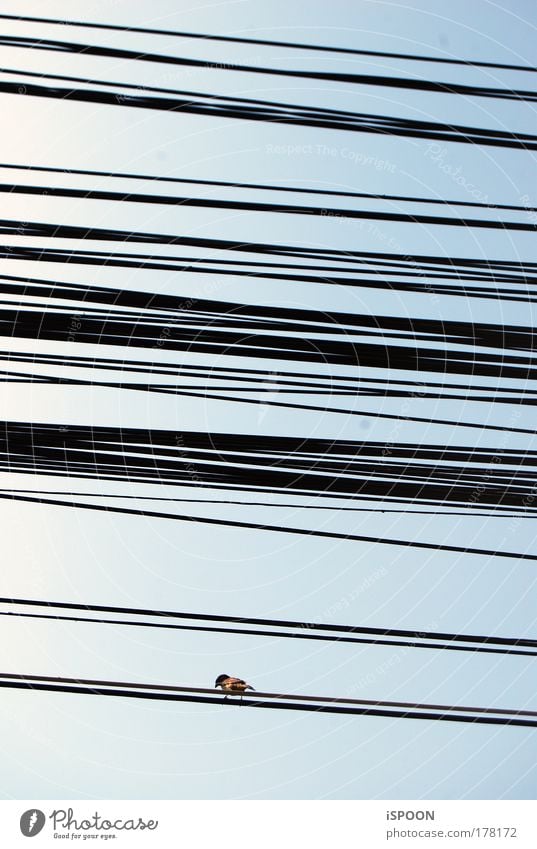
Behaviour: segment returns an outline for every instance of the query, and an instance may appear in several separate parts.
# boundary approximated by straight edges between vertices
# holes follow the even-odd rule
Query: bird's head
[[[217,687],[225,680],[230,677],[226,674],[220,674],[216,679],[215,683],[215,687]]]

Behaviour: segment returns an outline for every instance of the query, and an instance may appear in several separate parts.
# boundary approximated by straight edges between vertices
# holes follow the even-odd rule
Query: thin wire
[[[414,648],[425,648],[437,650],[446,650],[476,653],[489,653],[537,657],[537,652],[512,649],[493,648],[430,643],[421,643],[398,640],[388,640],[302,633],[268,631],[257,629],[231,628],[193,625],[183,625],[167,623],[156,623],[74,616],[12,612],[1,611],[0,616],[42,620],[51,620],[69,622],[119,625],[160,629],[228,634],[237,634],[243,636],[286,638],[330,642],[347,643]]]
[[[122,494],[103,492],[98,493],[92,492],[57,490],[40,490],[20,489],[4,487],[0,489],[0,493],[21,494],[75,496],[89,498],[110,498],[124,500],[133,500],[159,502],[209,504],[218,504],[232,506],[256,506],[276,508],[291,510],[295,509],[306,510],[327,510],[339,512],[355,512],[387,514],[403,514],[407,516],[418,515],[435,515],[448,517],[457,516],[463,516],[467,518],[502,518],[533,519],[537,517],[523,513],[503,513],[498,509],[487,512],[475,512],[469,504],[468,511],[434,510],[392,509],[365,507],[348,507],[332,504],[285,503],[265,501],[245,501],[230,499],[199,499],[193,498]]]
[[[19,170],[30,172],[37,172],[56,173],[64,175],[97,176],[109,178],[126,179],[183,184],[260,190],[270,192],[287,192],[301,194],[324,195],[354,198],[411,202],[440,205],[470,207],[527,212],[537,212],[536,207],[489,203],[473,201],[449,200],[438,198],[421,198],[413,196],[405,196],[336,190],[249,183],[229,181],[187,178],[84,169],[4,163],[0,163],[0,169]]]
[[[225,705],[359,715],[367,715],[400,718],[409,718],[537,727],[537,711],[496,709],[478,707],[429,705],[414,703],[320,697],[258,692],[255,697],[241,696],[240,701],[216,698],[221,694],[214,689],[138,684],[70,678],[0,673],[0,687],[41,691],[57,691],[69,693],[112,696]]]
[[[253,625],[258,626],[296,628],[306,632],[317,631],[324,631],[386,637],[403,637],[409,639],[426,639],[468,643],[472,642],[480,645],[517,646],[528,648],[537,648],[537,640],[522,638],[514,638],[426,631],[333,624],[266,618],[194,613],[156,609],[51,601],[32,599],[0,597],[0,604],[53,608],[57,609],[87,611],[128,615],[140,615],[161,618],[190,620]]]
[[[140,87],[134,84],[98,80],[62,74],[42,73],[5,68],[2,72],[23,77],[35,77],[42,81],[57,81],[98,86],[102,88],[69,88],[31,83],[21,85],[20,81],[0,81],[0,92],[27,97],[39,97],[96,104],[148,109],[176,113],[285,124],[414,138],[531,150],[537,149],[537,136],[532,134],[422,120],[347,111],[232,96],[228,96],[151,86]],[[138,94],[125,94],[112,88],[128,91],[135,90]]]
[[[493,88],[481,85],[437,81],[422,77],[407,77],[382,75],[369,73],[365,74],[347,70],[343,71],[278,68],[271,64],[257,65],[235,63],[219,65],[220,70],[233,73],[240,72],[254,75],[275,76],[297,79],[316,80],[354,85],[402,88],[407,90],[493,98],[507,100],[519,100],[533,102],[537,99],[537,92],[533,91],[508,88]],[[150,52],[100,45],[22,36],[0,35],[0,46],[58,52],[72,56],[103,57],[130,61],[163,64],[198,69],[202,71],[212,67],[211,63],[204,59]]]
[[[128,203],[166,205],[215,209],[229,209],[241,211],[291,215],[324,216],[332,216],[348,219],[373,220],[461,227],[525,231],[533,231],[537,229],[537,225],[531,221],[524,222],[487,219],[459,218],[451,216],[404,212],[348,209],[328,206],[322,207],[293,204],[282,204],[224,199],[151,194],[131,192],[118,192],[106,190],[72,188],[56,186],[34,186],[10,183],[12,184],[0,184],[0,193],[72,198]],[[415,198],[407,201],[419,203],[428,203],[427,199]],[[399,201],[404,199],[395,197]]]
[[[475,261],[452,258],[448,261],[453,270],[446,266],[427,268],[432,261],[439,265],[439,258],[414,257],[415,272],[401,269],[410,268],[393,255],[383,254],[356,257],[348,252],[341,255],[317,252],[306,257],[342,263],[357,263],[348,277],[348,267],[317,265],[277,261],[267,262],[249,260],[172,256],[127,252],[113,253],[105,251],[10,246],[0,249],[0,258],[29,261],[43,261],[67,264],[129,268],[223,275],[297,282],[310,282],[318,284],[419,292],[424,292],[424,280],[412,281],[400,278],[427,275],[427,291],[442,295],[472,297],[519,302],[534,302],[534,291],[527,288],[536,282],[534,263],[512,264],[505,270],[506,263],[489,261],[482,269]],[[270,255],[271,259],[281,257],[301,258],[304,253],[299,247],[226,242],[222,240],[204,240],[181,237],[180,243],[198,247],[237,252],[247,251],[254,254]],[[500,281],[511,285],[524,283],[525,288],[513,289],[499,288]],[[479,286],[447,282],[446,280],[478,281]],[[297,274],[295,270],[321,273]],[[18,222],[19,236],[25,228]],[[365,264],[374,266],[371,271],[361,266]],[[398,279],[385,279],[381,272]],[[360,276],[372,273],[377,276],[366,278]],[[332,276],[345,273],[347,277]],[[494,284],[486,287],[483,283]]]
[[[485,549],[436,543],[431,543],[325,531],[286,526],[274,525],[197,516],[185,514],[171,514],[160,511],[152,511],[122,507],[71,502],[65,500],[5,494],[1,493],[0,499],[17,500],[29,503],[45,503],[53,505],[72,508],[164,519],[252,530],[259,530],[307,536],[312,538],[335,539],[350,542],[363,542],[398,546],[427,550],[452,552],[491,557],[493,556],[519,560],[537,561],[537,555],[521,552],[503,551],[492,549]]]
[[[337,53],[351,55],[362,55],[446,64],[535,72],[537,68],[533,66],[457,59],[444,57],[423,56],[412,54],[318,45],[243,37],[197,33],[142,27],[119,25],[82,21],[69,21],[32,16],[0,14],[0,19],[11,20],[18,22],[33,22],[54,25],[66,26],[135,33],[161,35],[171,37],[198,39],[204,41],[216,41],[264,46],[272,46],[311,51]]]

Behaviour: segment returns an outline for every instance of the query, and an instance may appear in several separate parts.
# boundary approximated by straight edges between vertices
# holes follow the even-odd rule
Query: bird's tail
[[[254,689],[251,685],[247,685],[245,688],[245,690],[249,689],[253,691],[255,691],[255,687]]]

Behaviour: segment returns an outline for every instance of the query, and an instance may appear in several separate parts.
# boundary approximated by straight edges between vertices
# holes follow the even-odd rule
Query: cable
[[[437,650],[446,650],[476,653],[491,653],[498,654],[537,657],[537,651],[528,651],[506,648],[491,648],[484,646],[465,646],[436,643],[413,642],[398,640],[388,640],[293,632],[281,632],[256,629],[218,627],[214,626],[184,625],[173,623],[159,623],[89,617],[45,614],[23,613],[16,611],[0,611],[0,616],[39,620],[48,620],[89,624],[102,624],[197,632],[204,633],[235,634],[246,636],[285,638],[319,641],[381,646],[388,647],[425,648]]]
[[[476,67],[482,67],[533,72],[537,71],[533,66],[458,59],[391,52],[308,44],[237,36],[206,34],[172,30],[81,21],[69,21],[32,16],[0,14],[0,19],[11,20],[18,22],[34,22],[61,26],[64,30],[66,26],[92,29],[167,36],[194,39],[205,41],[218,41],[230,43],[238,43],[261,46],[273,46],[298,50],[335,53],[350,55],[361,55],[388,58],[397,58],[405,60],[420,61]]]
[[[465,446],[449,449],[436,445],[422,446],[416,443],[401,443],[387,449],[385,443],[197,431],[173,431],[150,429],[15,422],[7,421],[0,428],[0,469],[93,479],[186,486],[299,496],[310,495],[346,498],[356,495],[382,501],[387,497],[418,503],[430,499],[462,506],[479,500],[481,504],[503,506],[511,511],[528,507],[527,497],[533,491],[537,452],[512,449],[471,449]]]
[[[159,246],[192,247],[213,252],[238,253],[240,257],[229,259],[200,256],[174,256],[132,253],[111,254],[92,250],[57,250],[57,256],[72,255],[75,262],[77,256],[93,258],[103,257],[103,263],[108,265],[115,256],[119,259],[142,260],[141,266],[152,268],[151,261],[158,260],[162,263],[182,262],[182,270],[195,271],[200,267],[207,274],[206,265],[231,266],[233,275],[242,267],[248,267],[248,276],[255,276],[251,269],[265,273],[266,269],[305,270],[323,272],[313,280],[323,282],[334,273],[371,274],[399,277],[427,277],[428,290],[431,281],[457,280],[494,284],[503,283],[525,285],[537,282],[537,263],[516,261],[420,255],[414,255],[324,248],[276,243],[263,243],[188,236],[184,234],[156,234],[100,228],[69,227],[65,225],[4,220],[1,224],[14,235],[37,236],[41,238],[54,238],[56,230],[60,230],[58,238],[89,238],[102,241],[153,243]],[[263,256],[263,261],[243,259],[243,253]],[[305,259],[324,263],[335,262],[342,265],[304,264]],[[39,247],[32,250],[41,251],[48,262],[49,249]],[[10,246],[9,256],[17,257],[17,246]],[[338,277],[333,282],[352,283],[352,278],[347,279]],[[387,287],[392,288],[394,284],[390,281]],[[161,265],[169,270],[175,267]],[[279,279],[287,279],[279,273]],[[367,284],[374,283],[369,278]]]
[[[124,500],[131,500],[159,502],[208,504],[216,504],[232,506],[256,506],[285,509],[320,510],[341,512],[366,513],[417,515],[435,515],[447,517],[458,516],[463,516],[467,518],[500,518],[532,519],[536,517],[523,513],[502,513],[499,509],[488,512],[476,512],[469,506],[467,511],[439,510],[432,511],[408,509],[393,509],[366,507],[347,507],[336,504],[287,503],[264,501],[242,501],[234,499],[205,499],[135,495],[112,493],[57,490],[32,490],[9,487],[0,488],[0,492],[15,494],[36,494],[40,496],[51,495],[76,496],[90,498],[110,498]]]
[[[276,372],[265,369],[227,367],[199,363],[186,365],[121,358],[116,360],[102,357],[67,356],[63,357],[36,351],[31,354],[20,352],[14,353],[0,350],[0,361],[46,365],[86,368],[125,373],[139,372],[143,374],[160,375],[177,378],[183,377],[205,379],[204,389],[209,388],[211,379],[217,379],[258,384],[266,389],[267,385],[307,387],[314,394],[318,388],[333,390],[334,394],[349,394],[379,397],[443,398],[448,399],[536,405],[537,397],[535,390],[520,388],[452,383],[440,383],[432,381],[398,380],[391,377],[368,378],[362,375],[355,376],[306,372],[297,372],[281,369]],[[452,391],[466,390],[467,395],[433,393],[430,389],[442,389]],[[471,395],[471,392],[495,392],[492,396]],[[14,278],[21,280],[35,281],[37,278]],[[118,381],[117,386],[126,385]],[[368,388],[373,383],[375,388]]]
[[[209,704],[306,711],[340,714],[464,722],[532,727],[537,727],[537,711],[496,709],[477,707],[428,705],[413,703],[319,697],[258,692],[255,697],[247,696],[235,701],[233,697],[222,699],[221,694],[212,689],[136,684],[82,679],[0,673],[0,688],[8,688],[95,695],[112,696]]]
[[[86,169],[80,169],[69,167],[62,168],[49,166],[25,165],[10,163],[0,163],[0,169],[25,171],[23,172],[56,173],[65,176],[75,175],[86,176],[95,176],[119,179],[194,185],[258,190],[269,192],[277,192],[381,200],[489,209],[507,210],[521,212],[537,212],[535,207],[473,201],[449,200],[438,198],[422,198],[414,196],[406,196],[326,189],[322,189],[216,180],[164,176]]]
[[[217,258],[168,256],[159,254],[121,253],[71,248],[67,250],[42,247],[0,246],[0,258],[6,259],[149,270],[177,271],[182,273],[269,279],[298,282],[412,292],[522,302],[535,302],[537,295],[530,287],[537,282],[535,263],[510,263],[490,260],[481,264],[476,260],[448,258],[408,257],[386,254],[371,254],[346,251],[326,251],[274,245],[269,246],[210,239],[192,239],[181,235],[174,240],[178,246],[194,244],[203,249],[258,253],[274,258],[279,256],[300,257],[305,256],[357,265],[353,268],[281,262],[267,262]],[[491,286],[470,286],[465,282],[445,283],[444,280],[473,281]],[[524,287],[516,289],[500,288],[497,283],[517,284]],[[451,266],[437,268],[428,264],[435,262]],[[418,277],[417,281],[402,280],[401,277]],[[321,274],[300,274],[302,269]],[[360,276],[371,272],[376,276],[365,278]],[[366,263],[373,267],[369,271],[363,267]],[[336,276],[346,272],[347,276]]]
[[[45,187],[16,184],[0,184],[0,193],[72,198],[144,204],[152,204],[217,209],[231,209],[241,211],[326,217],[335,217],[347,219],[374,220],[432,225],[524,231],[537,231],[537,224],[531,222],[497,221],[485,219],[459,218],[451,216],[429,215],[421,213],[386,212],[367,210],[363,211],[332,207],[317,207],[298,205],[178,196],[116,192],[112,191],[49,186]],[[414,201],[428,203],[425,199],[418,199]]]
[[[170,331],[206,327],[214,332],[218,330],[235,330],[270,333],[275,331],[289,334],[310,333],[350,340],[353,334],[374,339],[418,342],[455,343],[470,349],[459,354],[468,356],[472,348],[497,348],[503,351],[533,352],[533,329],[530,325],[426,319],[419,317],[298,308],[202,298],[196,295],[178,300],[177,296],[165,295],[157,292],[91,285],[38,278],[0,275],[0,296],[16,295],[14,300],[1,300],[0,306],[15,307],[21,312],[48,309],[54,315],[74,311],[73,304],[65,305],[63,300],[78,301],[81,318],[123,323],[134,322],[160,331],[164,324]],[[0,225],[12,232],[12,223],[3,221]],[[421,352],[432,356],[435,350],[428,347]],[[29,300],[20,301],[21,295]]]
[[[265,66],[240,64],[235,61],[231,64],[216,65],[219,69],[228,72],[240,72],[254,75],[275,76],[296,79],[316,80],[355,85],[398,88],[414,91],[424,91],[430,93],[445,93],[470,97],[480,97],[531,102],[537,101],[537,92],[526,90],[514,90],[510,88],[491,88],[486,86],[436,81],[423,78],[414,78],[368,74],[300,69],[288,69]],[[177,66],[188,68],[209,69],[215,66],[208,60],[175,56],[108,46],[79,43],[23,36],[0,35],[0,47],[18,47],[86,57],[90,56]]]
[[[537,648],[537,639],[515,638],[507,638],[495,636],[473,635],[415,630],[345,625],[265,618],[193,613],[146,608],[127,607],[18,598],[0,597],[0,604],[4,604],[81,611],[87,611],[126,615],[149,616],[156,618],[177,619],[223,623],[244,624],[259,626],[295,628],[308,635],[313,631],[325,631],[341,634],[356,634],[386,637],[403,637],[408,639],[439,640],[450,642],[474,643],[478,646],[493,646]]]
[[[135,516],[168,519],[220,526],[253,530],[261,530],[328,539],[336,539],[349,542],[363,542],[399,546],[427,550],[469,554],[489,557],[493,556],[519,560],[537,561],[537,555],[521,552],[513,552],[437,543],[431,543],[361,535],[332,532],[260,523],[246,522],[188,515],[189,514],[172,514],[159,511],[152,511],[113,506],[98,505],[54,499],[16,495],[0,494],[1,499],[31,503],[45,503],[58,506]]]
[[[0,92],[14,95],[115,106],[147,109],[208,117],[224,118],[349,131],[479,145],[529,150],[537,150],[537,136],[532,134],[422,120],[330,109],[249,98],[231,97],[203,92],[172,89],[96,80],[68,75],[42,74],[14,69],[2,69],[7,73],[21,77],[34,77],[67,83],[98,86],[103,88],[66,88],[20,81],[0,81]]]
[[[403,391],[394,391],[387,389],[375,391],[328,388],[320,388],[313,383],[307,388],[284,388],[275,380],[276,387],[261,386],[247,387],[234,385],[212,387],[210,381],[198,386],[188,385],[189,395],[204,398],[216,397],[210,394],[213,389],[233,393],[228,399],[231,402],[248,402],[248,398],[236,397],[236,393],[254,393],[262,395],[253,402],[264,405],[267,399],[270,404],[280,406],[279,402],[270,397],[274,395],[306,395],[353,398],[364,397],[384,398],[397,397],[416,398],[416,392],[411,390]],[[27,383],[38,383],[50,385],[85,386],[119,389],[130,391],[178,395],[185,394],[186,390],[177,384],[152,384],[122,381],[117,382],[95,378],[73,378],[16,371],[1,370],[0,381]],[[504,397],[496,395],[489,396],[428,393],[421,391],[419,395],[420,399],[463,400],[477,402],[536,406],[537,400],[532,396],[526,397],[523,390],[519,396],[510,396]],[[368,415],[348,408],[332,408],[328,406],[324,408],[327,412],[342,413],[350,415]],[[67,356],[62,366],[70,368]],[[258,382],[271,382],[266,378]],[[496,386],[494,392],[502,392]],[[236,381],[240,378],[229,378]],[[306,409],[312,409],[309,404]]]

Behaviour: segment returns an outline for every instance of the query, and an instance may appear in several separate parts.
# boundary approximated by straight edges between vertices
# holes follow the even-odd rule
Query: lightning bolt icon
[[[33,811],[30,817],[29,822],[28,830],[30,833],[33,829],[37,820],[37,812]]]

